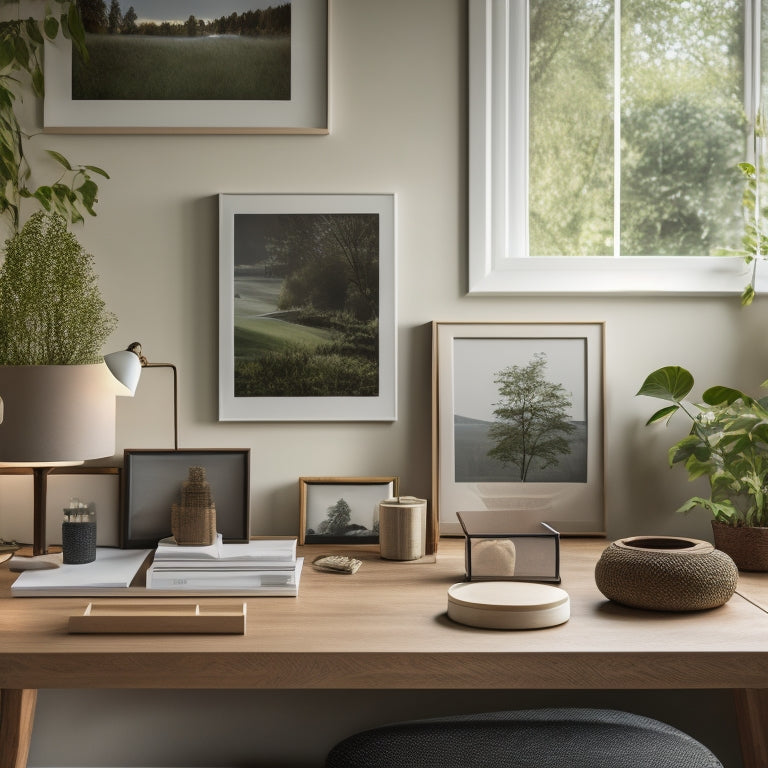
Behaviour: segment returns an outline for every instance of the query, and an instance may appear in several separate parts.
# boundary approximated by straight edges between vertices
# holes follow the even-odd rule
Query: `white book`
[[[64,564],[57,568],[41,570],[22,571],[11,587],[11,595],[21,596],[82,594],[82,590],[94,591],[103,590],[124,589],[128,587],[152,550],[127,550],[97,546],[95,562],[83,564]]]
[[[297,596],[303,562],[303,558],[299,558],[291,569],[277,570],[245,570],[236,567],[211,570],[199,569],[157,569],[154,565],[149,568],[146,575],[146,585],[148,590],[192,591],[197,593],[207,590],[219,591],[228,590],[246,591],[255,595],[267,595],[271,594]]]
[[[296,561],[296,539],[258,539],[240,544],[224,544],[219,533],[213,545],[200,547],[190,546],[178,546],[172,538],[160,540],[154,556],[154,563],[178,567],[184,567],[193,561],[196,565],[215,567],[237,563],[246,566],[266,568],[292,566]]]

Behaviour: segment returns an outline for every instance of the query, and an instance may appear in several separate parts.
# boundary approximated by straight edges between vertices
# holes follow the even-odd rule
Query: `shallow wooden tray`
[[[122,601],[115,603],[89,603],[83,614],[69,616],[68,633],[188,633],[211,634],[245,634],[246,624],[246,603],[208,605],[149,602],[127,604]]]

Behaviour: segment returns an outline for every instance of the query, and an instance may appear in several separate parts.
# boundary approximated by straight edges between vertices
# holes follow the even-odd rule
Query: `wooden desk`
[[[37,688],[384,689],[734,689],[748,723],[741,735],[746,768],[768,765],[768,747],[763,736],[768,719],[768,615],[759,595],[768,596],[768,577],[745,576],[742,589],[723,608],[701,613],[669,614],[631,610],[605,601],[594,584],[593,566],[607,542],[600,540],[563,540],[560,585],[571,595],[571,619],[560,627],[528,632],[482,630],[456,625],[445,616],[448,586],[463,577],[463,548],[461,540],[443,540],[435,564],[383,562],[374,551],[354,551],[366,562],[354,577],[320,573],[305,564],[299,598],[256,598],[249,600],[247,636],[84,636],[67,634],[67,617],[84,609],[87,598],[9,598],[9,586],[15,576],[0,568],[0,682],[2,711],[0,765],[21,768],[26,762]],[[317,551],[305,548],[308,563]]]

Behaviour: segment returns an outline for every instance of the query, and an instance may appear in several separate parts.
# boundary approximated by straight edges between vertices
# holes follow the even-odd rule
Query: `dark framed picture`
[[[171,536],[171,509],[173,504],[179,503],[182,484],[188,479],[190,467],[204,467],[206,480],[210,485],[211,496],[216,508],[216,527],[226,543],[247,542],[250,535],[249,507],[250,479],[250,449],[171,450],[129,449],[124,452],[123,482],[121,514],[121,547],[126,548],[154,548],[160,539]]]
[[[219,415],[220,421],[394,421],[397,416],[396,402],[395,195],[300,195],[219,195],[220,221],[219,302]]]
[[[398,496],[399,490],[399,477],[303,477],[299,479],[300,497],[300,544],[379,544],[378,515],[379,502]]]
[[[480,510],[507,510],[522,528],[545,522],[563,535],[602,535],[604,531],[604,484],[603,365],[604,325],[600,323],[437,323],[433,323],[433,503],[437,508],[440,534],[462,535],[456,512]]]
[[[80,4],[89,58],[85,64],[65,38],[45,43],[44,127],[47,132],[96,133],[328,133],[328,0],[218,0],[214,3],[193,0],[126,0],[109,7],[109,15],[100,14],[92,2]]]

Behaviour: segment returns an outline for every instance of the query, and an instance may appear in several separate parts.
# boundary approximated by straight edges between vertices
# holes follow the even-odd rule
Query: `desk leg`
[[[740,689],[734,691],[737,718],[744,768],[761,768],[768,765],[768,690],[762,689]]]
[[[26,768],[31,738],[37,695],[37,689],[1,689],[0,694],[0,767],[5,768]]]

